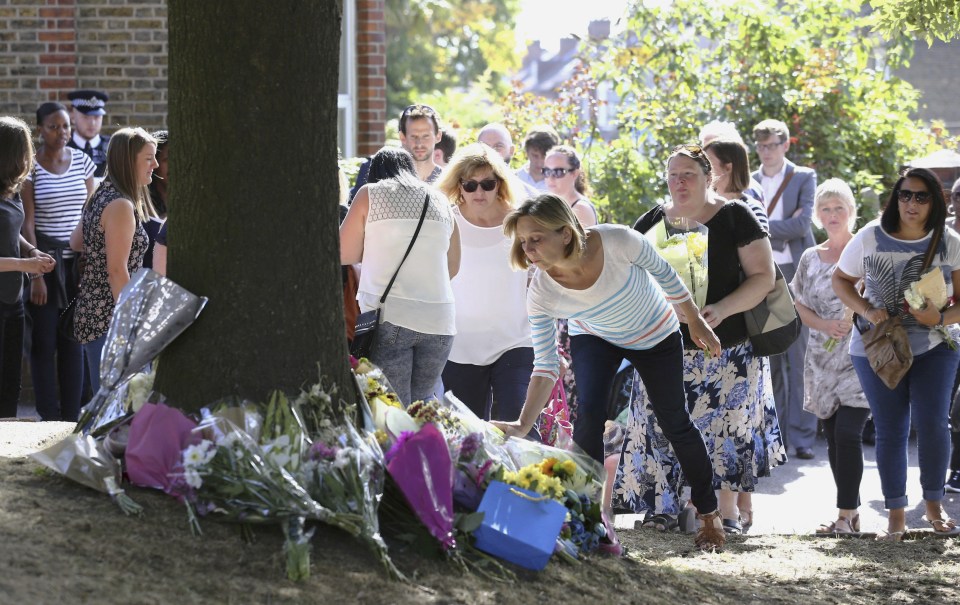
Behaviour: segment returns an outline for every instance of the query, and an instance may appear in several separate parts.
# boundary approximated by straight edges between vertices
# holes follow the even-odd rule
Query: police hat
[[[77,90],[69,93],[67,96],[72,103],[73,108],[87,115],[98,116],[106,115],[105,106],[110,97],[107,93],[95,90]]]

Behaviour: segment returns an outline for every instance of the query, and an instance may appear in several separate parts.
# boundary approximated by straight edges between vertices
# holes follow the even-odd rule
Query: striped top
[[[690,295],[679,276],[642,235],[624,226],[601,224],[587,230],[601,236],[604,258],[603,270],[597,281],[587,289],[576,290],[563,287],[543,271],[537,270],[528,290],[527,307],[535,351],[534,376],[542,376],[555,381],[559,375],[559,363],[556,319],[568,319],[569,335],[592,334],[623,348],[637,350],[649,349],[680,328],[679,323],[671,305],[690,300]]]
[[[33,182],[34,192],[34,222],[35,230],[58,240],[69,241],[71,233],[80,219],[83,206],[87,198],[86,179],[91,178],[96,168],[92,160],[84,152],[68,147],[72,155],[70,165],[63,174],[55,174],[48,171],[36,161],[34,171],[27,178]],[[65,257],[70,257],[74,254],[68,249],[63,252]]]

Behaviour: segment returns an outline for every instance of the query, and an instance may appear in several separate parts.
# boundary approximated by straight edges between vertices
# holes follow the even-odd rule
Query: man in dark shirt
[[[105,114],[105,104],[110,99],[107,93],[95,90],[75,90],[67,95],[72,105],[72,119],[74,126],[72,137],[68,142],[68,146],[84,151],[93,161],[96,166],[94,177],[101,180],[105,175],[106,169],[106,156],[109,139],[109,135],[101,135],[102,121]]]

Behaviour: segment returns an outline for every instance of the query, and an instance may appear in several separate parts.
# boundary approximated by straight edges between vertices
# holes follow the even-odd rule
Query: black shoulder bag
[[[429,204],[429,192],[425,197],[423,208],[415,232],[401,261],[381,297],[377,308],[360,314],[357,317],[354,337],[350,345],[350,354],[357,358],[368,357],[375,341],[376,335],[380,322],[382,308],[403,264],[410,252],[418,236],[424,221]]]

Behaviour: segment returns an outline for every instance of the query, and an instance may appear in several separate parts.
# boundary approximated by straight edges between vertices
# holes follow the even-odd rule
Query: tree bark
[[[262,402],[274,388],[293,395],[323,375],[329,383],[342,384],[341,397],[352,403],[356,396],[347,361],[339,258],[337,153],[336,140],[341,3],[328,0],[241,0],[221,1],[169,0],[169,72],[171,148],[168,276],[187,289],[211,299],[195,324],[164,352],[159,363],[156,387],[173,405],[190,411],[230,396]]]

